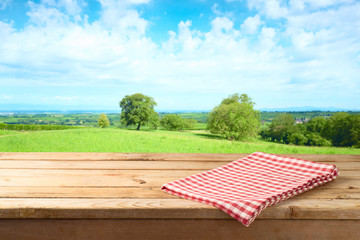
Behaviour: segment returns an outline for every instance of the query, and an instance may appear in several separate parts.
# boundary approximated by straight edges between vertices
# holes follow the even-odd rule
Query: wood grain
[[[222,165],[230,163],[232,161],[211,161],[207,162],[201,161],[141,161],[125,161],[111,160],[113,161],[106,160],[100,161],[96,160],[83,160],[79,161],[71,160],[59,160],[55,161],[49,160],[0,160],[0,169],[47,169],[70,170],[110,170],[114,169],[131,170],[203,170],[207,170],[222,166]],[[336,162],[336,166],[343,171],[353,170],[360,171],[360,160],[357,162]],[[325,161],[324,163],[330,163]]]
[[[214,207],[178,198],[163,192],[159,189],[161,185],[167,182],[220,166],[248,154],[209,154],[125,153],[0,153],[0,195],[1,199],[0,210],[0,218],[179,218],[184,219],[188,218],[229,219],[227,215]],[[259,217],[264,219],[358,219],[360,215],[359,207],[360,191],[360,155],[290,155],[294,157],[300,157],[305,159],[336,164],[339,168],[341,173],[338,179],[265,210]]]
[[[4,169],[0,169],[0,186],[6,187],[7,186],[34,186],[75,187],[136,187],[140,186],[147,187],[159,187],[164,183],[201,172],[200,170],[116,170],[52,170],[14,169],[8,170]],[[359,187],[360,171],[342,171],[339,180],[348,181],[354,183],[355,187]]]
[[[154,187],[105,187],[101,188],[99,187],[45,187],[35,186],[25,187],[21,186],[19,187],[0,187],[0,198],[131,198],[138,199],[145,198],[150,199],[155,198],[170,199],[168,198],[176,199],[177,197],[166,193],[160,190],[160,187],[152,188]],[[319,190],[313,190],[300,194],[294,198],[315,199],[360,199],[360,188],[323,188]]]
[[[336,239],[356,240],[360,239],[360,234],[359,221],[347,220],[343,221],[325,220],[256,220],[250,227],[246,228],[236,221],[230,220],[210,220],[206,219],[198,220],[194,219],[184,220],[168,219],[164,220],[158,219],[148,220],[130,220],[122,219],[108,220],[100,219],[94,220],[90,219],[72,220],[32,219],[27,220],[17,219],[5,219],[0,221],[0,238],[7,240],[17,240],[21,239],[34,240],[97,240],[101,239],[112,240],[130,239],[167,240],[171,239],[182,240],[197,240],[201,239],[214,240],[250,239],[277,240],[281,239],[302,240],[317,239],[321,240]]]
[[[0,218],[67,218],[71,219],[84,218],[120,218],[124,219],[135,218],[155,218],[166,219],[164,218],[181,219],[193,218],[200,219],[228,219],[232,218],[220,210],[212,206],[183,199],[102,199],[98,198],[88,199],[71,199],[25,198],[5,198],[1,200],[0,211]],[[360,206],[358,200],[348,199],[297,199],[293,198],[266,209],[257,217],[261,219],[354,219],[360,220]]]
[[[0,153],[0,238],[5,240],[20,239],[84,239],[88,240],[109,239],[265,239],[343,239],[356,240],[360,238],[360,155],[332,155],[292,154],[288,156],[319,162],[334,164],[340,169],[340,176],[335,180],[273,206],[266,208],[248,229],[220,210],[212,206],[176,197],[160,190],[160,186],[167,182],[220,166],[249,154],[144,153]]]
[[[144,161],[187,161],[231,161],[250,155],[246,153],[173,153],[90,153],[68,152],[0,152],[0,160],[72,160],[76,161],[87,160],[93,160],[97,161],[106,160],[122,160],[129,161],[127,160],[137,161],[135,160]],[[360,155],[344,155],[320,154],[322,155],[314,154],[281,154],[282,156],[286,156],[304,159],[312,161],[331,162],[356,162],[360,161]]]
[[[55,161],[44,160],[40,161],[30,160],[0,160],[0,169],[39,169],[78,170],[94,170],[98,169],[109,170],[113,169],[134,170],[195,170],[193,169],[205,170],[215,168],[231,162],[232,161],[203,162],[195,161],[115,161],[91,161],[87,160],[77,161],[70,160],[64,161],[59,160]],[[352,169],[355,168],[360,168],[360,161],[359,164],[355,163],[351,165]]]

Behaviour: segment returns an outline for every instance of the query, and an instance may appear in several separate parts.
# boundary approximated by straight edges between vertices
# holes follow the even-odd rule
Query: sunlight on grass
[[[203,132],[204,133],[186,131],[182,132],[166,131],[138,131],[122,129],[111,129],[86,128],[82,129],[75,129],[52,131],[41,131],[21,133],[12,131],[0,132],[3,137],[0,137],[0,151],[5,152],[177,152],[200,153],[249,153],[257,151],[261,151],[271,153],[296,153],[329,154],[360,154],[360,149],[348,148],[320,147],[312,147],[292,146],[264,141],[260,139],[255,139],[243,141],[231,141]]]

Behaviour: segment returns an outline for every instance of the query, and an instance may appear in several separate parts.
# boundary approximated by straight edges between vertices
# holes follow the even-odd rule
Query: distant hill
[[[265,108],[257,109],[261,111],[276,112],[297,112],[314,111],[328,111],[332,112],[343,111],[358,111],[356,110],[351,110],[342,108],[330,107],[319,107],[309,106],[306,106],[302,107],[296,107],[278,108]]]
[[[43,112],[50,112],[54,113],[58,112],[77,113],[85,113],[83,112],[92,113],[97,113],[101,112],[110,113],[116,113],[122,110],[117,106],[91,105],[58,105],[36,104],[0,104],[0,112],[20,112],[24,113]],[[295,112],[318,111],[329,111],[333,112],[342,111],[360,111],[360,110],[348,109],[332,107],[323,107],[306,106],[302,107],[297,107],[275,108],[261,108],[256,110],[271,112]],[[164,113],[207,113],[211,110],[169,110],[157,109],[157,112]]]
[[[87,105],[56,105],[36,104],[0,104],[0,112],[7,112],[11,111],[16,112],[80,112],[119,112],[121,108],[118,108],[110,106],[95,105],[91,106]]]

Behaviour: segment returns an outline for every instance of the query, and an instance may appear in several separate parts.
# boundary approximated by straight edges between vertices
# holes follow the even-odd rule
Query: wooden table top
[[[215,207],[175,197],[160,190],[161,185],[170,181],[217,167],[243,157],[249,154],[202,154],[180,153],[0,153],[0,218],[93,219],[232,219]],[[326,155],[286,154],[284,155],[325,163],[334,164],[340,169],[340,176],[335,180],[264,210],[257,219],[319,219],[360,220],[360,155]]]

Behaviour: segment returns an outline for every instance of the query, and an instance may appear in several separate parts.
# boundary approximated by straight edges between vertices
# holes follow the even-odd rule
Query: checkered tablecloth
[[[160,188],[166,192],[183,198],[196,201],[214,206],[220,209],[245,225],[249,226],[261,212],[267,207],[282,201],[330,181],[334,179],[338,176],[339,172],[335,165],[316,163],[310,161],[259,152],[256,152],[243,158],[217,168],[204,172],[167,183]]]

